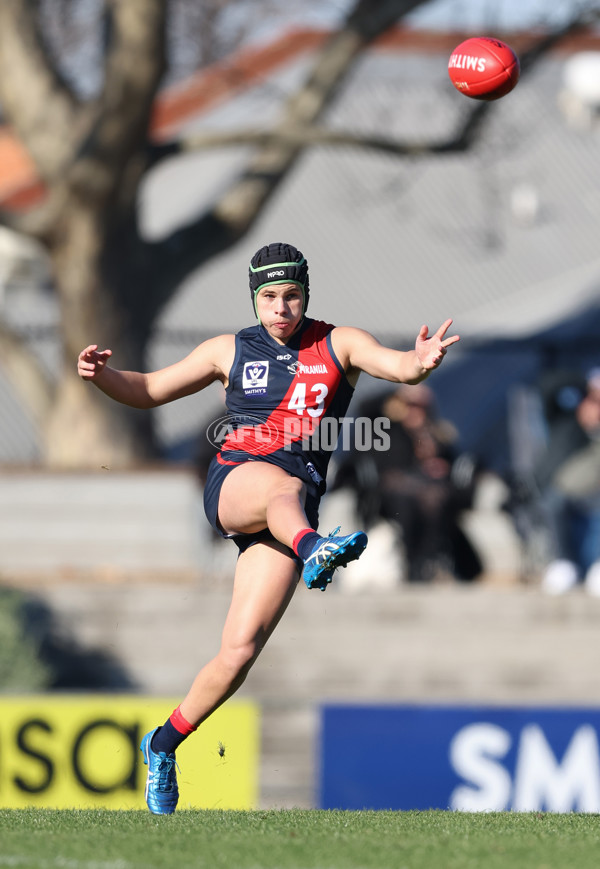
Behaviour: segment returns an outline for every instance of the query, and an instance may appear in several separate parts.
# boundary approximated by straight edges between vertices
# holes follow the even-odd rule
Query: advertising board
[[[327,809],[390,809],[407,810],[450,809],[469,811],[504,811],[600,812],[600,708],[485,707],[408,705],[388,706],[327,705],[321,709],[320,774],[319,807]]]
[[[113,695],[0,697],[0,808],[27,807],[145,809],[144,786],[147,771],[139,747],[142,736],[167,718],[180,701],[173,699]],[[178,749],[180,808],[252,809],[257,806],[260,739],[260,709],[255,703],[248,701],[230,701],[217,711]]]

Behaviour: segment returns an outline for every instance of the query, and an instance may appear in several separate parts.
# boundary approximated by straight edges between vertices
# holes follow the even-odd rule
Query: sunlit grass
[[[523,869],[557,869],[572,865],[582,869],[596,869],[600,852],[600,816],[579,814],[509,813],[471,814],[443,812],[359,812],[296,810],[238,812],[200,811],[180,811],[171,816],[153,816],[146,812],[27,810],[0,810],[0,867],[22,867],[84,869],[168,869],[173,866],[249,869],[379,869],[386,867],[465,869],[472,867]]]

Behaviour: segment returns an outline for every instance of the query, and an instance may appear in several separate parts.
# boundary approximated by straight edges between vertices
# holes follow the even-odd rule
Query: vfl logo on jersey
[[[253,361],[244,364],[243,375],[243,387],[245,394],[249,396],[256,395],[264,395],[267,391],[269,365],[269,361]]]

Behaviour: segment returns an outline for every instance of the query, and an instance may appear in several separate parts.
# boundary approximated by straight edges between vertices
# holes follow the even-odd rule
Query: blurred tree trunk
[[[110,275],[119,271],[118,255],[98,214],[84,202],[77,202],[67,210],[59,224],[56,239],[51,248],[53,270],[60,290],[61,332],[63,351],[63,367],[56,386],[54,400],[44,431],[46,463],[53,467],[124,467],[151,459],[154,453],[150,415],[121,405],[108,399],[92,385],[84,382],[75,373],[77,354],[92,341],[98,341],[105,347],[114,347],[116,366],[126,369],[141,369],[144,357],[144,334],[133,321],[136,313],[127,308],[127,293],[118,293],[119,285],[110,281]]]
[[[38,6],[26,0],[8,0],[0,5],[0,97],[6,116],[33,160],[47,191],[41,207],[25,217],[19,229],[38,237],[48,249],[60,311],[63,360],[43,429],[46,465],[57,467],[127,466],[153,453],[149,427],[140,415],[103,398],[99,391],[78,379],[75,370],[77,353],[94,339],[119,349],[122,367],[139,366],[145,339],[132,325],[136,312],[129,307],[132,298],[109,280],[119,267],[114,262],[114,240],[120,232],[133,231],[133,245],[137,236],[133,215],[137,189],[145,167],[147,133],[154,97],[165,70],[165,3],[161,0],[128,0],[127,4],[106,0],[106,27],[108,35],[103,86],[98,97],[82,104],[55,68],[39,29]]]

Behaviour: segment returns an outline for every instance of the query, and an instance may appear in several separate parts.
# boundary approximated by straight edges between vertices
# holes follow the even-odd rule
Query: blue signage
[[[358,809],[498,811],[600,812],[600,708],[474,707],[401,705],[385,706],[326,705],[321,709],[320,776],[319,807],[325,809]]]

